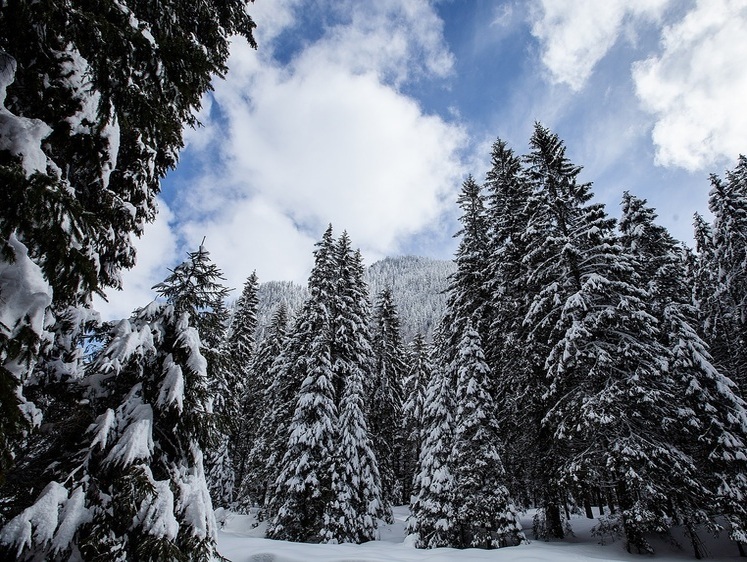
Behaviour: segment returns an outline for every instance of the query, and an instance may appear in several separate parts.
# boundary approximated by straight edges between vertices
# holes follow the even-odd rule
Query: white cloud
[[[538,0],[533,17],[532,32],[542,43],[542,61],[549,71],[554,82],[566,84],[576,91],[583,88],[597,63],[608,53],[623,32],[627,21],[658,21],[672,0],[562,0]]]
[[[285,65],[274,59],[272,50],[254,51],[239,40],[233,45],[228,79],[215,85],[214,105],[223,115],[192,135],[209,134],[209,141],[190,140],[210,158],[206,171],[181,189],[177,213],[180,234],[194,246],[206,234],[208,250],[236,287],[255,267],[262,279],[306,279],[310,265],[312,245],[330,221],[338,233],[347,230],[368,261],[398,251],[404,239],[431,226],[451,205],[464,173],[460,154],[468,139],[461,127],[424,113],[417,102],[398,91],[404,83],[429,77],[439,79],[451,72],[453,62],[441,35],[441,23],[426,2],[389,2],[334,4],[343,22],[329,27],[320,39],[308,45]]]
[[[314,244],[319,236],[313,237],[299,231],[289,218],[272,205],[259,198],[250,200],[236,201],[229,207],[223,209],[221,215],[204,222],[197,220],[184,224],[180,230],[191,248],[197,248],[204,237],[206,246],[213,262],[219,265],[226,278],[225,285],[240,290],[247,276],[256,270],[260,281],[289,280],[304,284],[312,265]],[[233,294],[234,299],[239,294]]]
[[[172,265],[177,254],[177,241],[172,229],[173,213],[163,201],[158,201],[159,212],[158,219],[153,223],[146,225],[143,237],[134,240],[137,251],[137,263],[136,267],[123,273],[123,291],[108,290],[109,303],[97,296],[94,299],[94,306],[101,314],[103,319],[108,320],[129,317],[133,310],[146,305],[156,297],[151,287],[165,278],[169,273],[167,268]]]
[[[747,98],[747,42],[744,37],[747,26],[747,4],[742,0],[700,0],[694,9],[679,22],[664,29],[661,53],[634,65],[633,72],[637,93],[645,108],[654,114],[656,119],[652,134],[656,150],[656,163],[666,166],[679,166],[689,170],[705,169],[725,160],[733,161],[739,153],[747,151],[747,113],[744,109],[744,103]]]

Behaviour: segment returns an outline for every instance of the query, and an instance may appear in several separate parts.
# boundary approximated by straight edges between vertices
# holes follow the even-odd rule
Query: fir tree
[[[220,422],[220,434],[214,446],[205,451],[205,463],[212,496],[217,505],[229,505],[233,492],[233,469],[230,456],[229,441],[233,428],[231,418],[236,415],[237,408],[235,404],[236,396],[240,396],[244,382],[233,376],[229,352],[224,345],[229,314],[225,304],[229,289],[222,285],[224,278],[219,268],[210,259],[208,251],[201,245],[197,251],[187,253],[189,258],[173,269],[170,275],[161,283],[154,287],[168,302],[172,303],[177,314],[188,313],[192,324],[200,336],[202,354],[208,361],[207,367],[213,393],[212,406]]]
[[[489,259],[488,232],[484,193],[473,177],[469,176],[463,183],[457,202],[463,214],[460,219],[462,229],[454,235],[461,238],[455,259],[457,270],[451,277],[448,292],[447,307],[439,329],[439,338],[442,342],[439,351],[447,365],[452,363],[457,354],[461,336],[468,320],[474,317],[476,324],[475,328],[482,337],[487,337],[491,314],[489,310],[490,297],[488,293],[487,278]]]
[[[622,249],[612,233],[614,221],[608,218],[600,205],[587,203],[591,197],[590,185],[576,182],[580,170],[566,158],[564,146],[557,136],[538,125],[531,142],[532,150],[527,160],[534,189],[530,225],[529,286],[536,289],[525,322],[532,327],[529,342],[538,346],[548,345],[545,363],[548,385],[544,397],[548,407],[542,426],[551,438],[549,485],[569,490],[577,497],[584,497],[590,487],[614,487],[622,512],[622,522],[630,550],[652,551],[644,536],[647,532],[666,530],[669,517],[686,517],[697,511],[696,499],[706,492],[697,478],[697,469],[691,457],[676,447],[665,429],[677,417],[672,397],[676,395],[676,383],[664,373],[667,352],[659,342],[656,322],[646,306],[646,293],[636,286],[635,263]],[[560,497],[547,496],[548,503]],[[557,526],[557,515],[549,523]]]
[[[709,268],[714,276],[711,294],[703,307],[710,342],[716,362],[738,385],[742,396],[747,396],[747,280],[747,200],[747,157],[740,156],[737,166],[726,174],[725,180],[713,175],[711,179],[712,188],[709,199],[709,207],[714,217],[711,232],[712,255],[703,254],[704,267]]]
[[[415,545],[419,548],[435,548],[455,545],[454,477],[450,470],[449,463],[453,442],[455,398],[453,381],[443,370],[436,368],[429,382],[426,393],[423,422],[424,432],[423,442],[414,483],[414,495],[410,506],[411,517],[408,523],[408,532],[416,535]]]
[[[218,412],[222,415],[225,428],[217,456],[221,461],[212,466],[210,474],[211,494],[214,504],[220,506],[232,506],[236,498],[236,492],[242,481],[244,468],[251,444],[256,437],[256,426],[259,420],[246,412],[253,412],[261,399],[265,388],[256,382],[251,367],[255,344],[255,333],[257,328],[258,280],[255,272],[247,278],[241,295],[236,303],[226,340],[221,351],[225,354],[225,366],[224,377],[227,391]]]
[[[403,495],[410,503],[414,492],[413,485],[424,437],[424,427],[423,422],[425,407],[425,397],[426,387],[433,374],[434,367],[430,359],[431,349],[421,334],[417,334],[410,345],[408,365],[409,370],[403,384],[403,397],[405,398],[403,406],[402,432],[404,439],[402,482]]]
[[[267,395],[272,382],[273,362],[282,355],[287,341],[288,325],[288,315],[285,303],[281,302],[266,329],[264,339],[258,344],[256,353],[252,359],[250,371],[252,392],[247,392],[242,406],[241,417],[242,428],[237,449],[239,453],[237,471],[237,482],[240,486],[236,503],[239,509],[245,510],[252,504],[264,505],[268,482],[265,453],[261,453],[265,448],[273,431],[271,427],[265,427],[263,423],[264,418],[271,410],[273,402],[278,401],[277,394]]]
[[[2,531],[0,542],[19,559],[94,559],[104,556],[113,560],[150,559],[182,559],[209,560],[216,556],[215,543],[216,527],[203,467],[203,450],[216,444],[217,421],[212,409],[207,359],[203,356],[199,333],[189,320],[202,312],[185,305],[199,300],[175,289],[180,286],[186,293],[194,289],[193,283],[159,284],[161,295],[167,295],[167,303],[153,303],[113,327],[107,342],[83,381],[97,417],[84,437],[76,458],[77,463],[64,480],[51,482],[33,504],[13,519]]]
[[[525,541],[516,510],[504,482],[505,473],[498,450],[499,436],[498,427],[494,416],[495,408],[489,389],[490,370],[485,362],[479,335],[469,324],[462,339],[456,363],[457,371],[457,406],[455,420],[453,452],[449,463],[454,479],[454,546],[462,548],[495,548],[515,545]]]
[[[623,200],[623,213],[620,223],[623,244],[635,257],[640,277],[648,281],[649,302],[662,327],[660,339],[669,352],[669,371],[679,387],[680,406],[678,410],[679,426],[674,435],[682,449],[689,452],[698,461],[702,480],[711,493],[698,499],[699,510],[688,515],[686,522],[697,557],[702,555],[694,524],[707,518],[702,511],[710,511],[711,520],[716,513],[726,515],[730,523],[732,540],[744,543],[747,518],[742,499],[747,496],[745,473],[747,460],[740,452],[747,442],[747,414],[744,403],[736,393],[736,385],[716,369],[705,344],[696,331],[697,315],[691,303],[691,293],[685,265],[684,252],[664,228],[656,224],[654,211],[646,206],[646,201],[625,193]]]
[[[491,148],[491,169],[487,172],[485,185],[488,247],[489,257],[486,274],[489,299],[490,326],[483,343],[487,362],[493,374],[490,391],[501,406],[496,415],[502,439],[499,445],[506,469],[506,482],[516,500],[528,505],[536,495],[537,470],[542,463],[536,459],[534,451],[543,450],[543,445],[536,441],[542,433],[540,428],[544,410],[540,389],[543,381],[536,380],[540,370],[532,367],[545,359],[537,356],[534,346],[528,348],[525,343],[526,327],[521,323],[527,312],[528,292],[526,286],[526,235],[531,189],[520,158],[510,149],[505,141],[498,139]]]
[[[404,500],[403,490],[401,486],[402,472],[401,462],[403,443],[399,429],[402,417],[402,386],[406,371],[405,354],[401,341],[399,319],[390,290],[385,289],[378,295],[374,315],[374,331],[373,344],[375,359],[375,370],[370,384],[372,389],[369,412],[370,425],[382,480],[386,503],[390,505],[400,505]]]
[[[337,381],[342,381],[339,395],[339,435],[340,441],[333,491],[337,496],[327,510],[326,539],[331,542],[364,542],[375,538],[379,517],[392,520],[391,509],[385,496],[383,479],[380,475],[380,462],[377,455],[376,436],[373,432],[369,435],[369,424],[363,404],[366,397],[364,383],[374,378],[374,384],[379,383],[373,375],[373,352],[368,328],[369,322],[368,292],[363,277],[364,273],[360,252],[353,252],[348,234],[343,232],[336,245],[336,256],[339,274],[335,305],[333,359],[333,371]]]
[[[176,163],[184,124],[196,125],[195,113],[213,75],[225,74],[230,34],[241,34],[254,46],[253,25],[242,0],[223,2],[182,3],[156,9],[151,3],[130,1],[105,4],[44,2],[3,4],[0,8],[0,102],[4,116],[0,137],[20,140],[4,144],[0,152],[0,175],[3,187],[0,206],[0,270],[31,260],[41,271],[41,277],[26,270],[27,281],[43,280],[49,288],[36,285],[36,293],[54,295],[50,305],[56,316],[71,306],[89,306],[93,294],[120,285],[120,271],[135,264],[133,240],[155,216],[159,181]],[[0,278],[1,320],[6,325],[0,335],[0,425],[4,439],[0,477],[31,421],[25,413],[36,409],[23,397],[22,384],[36,361],[39,331],[44,325],[35,321],[7,324],[21,309],[10,299],[9,277]],[[38,312],[33,305],[20,316],[35,320]]]
[[[333,315],[332,304],[336,290],[337,273],[334,244],[331,225],[325,233],[315,252],[315,265],[309,280],[309,297],[303,309],[291,340],[291,345],[299,350],[291,356],[286,368],[289,374],[301,381],[292,419],[288,427],[287,444],[280,465],[280,471],[274,486],[270,508],[275,517],[267,531],[268,537],[299,542],[319,542],[330,539],[324,531],[326,509],[333,499],[332,480],[335,468],[334,458],[339,440],[338,412],[335,386],[339,383],[332,369]]]

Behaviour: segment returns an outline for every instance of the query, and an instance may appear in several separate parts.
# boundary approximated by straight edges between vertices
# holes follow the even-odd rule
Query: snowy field
[[[463,561],[536,562],[542,561],[561,562],[576,562],[604,560],[674,562],[695,561],[690,544],[680,535],[675,537],[681,546],[652,538],[652,544],[658,553],[654,557],[628,554],[621,540],[602,545],[590,531],[597,521],[579,517],[572,520],[574,536],[564,541],[550,542],[531,540],[529,544],[490,551],[475,549],[460,550],[448,549],[419,550],[409,545],[404,532],[408,510],[405,506],[395,508],[395,524],[382,526],[380,540],[358,545],[330,545],[302,544],[263,539],[265,524],[257,525],[253,515],[218,514],[224,521],[223,529],[219,532],[218,543],[220,553],[233,562],[440,562]],[[715,539],[703,531],[701,538],[707,551],[708,560],[716,561],[745,560],[739,557],[736,545],[724,538]],[[530,536],[533,511],[522,516],[522,523]]]

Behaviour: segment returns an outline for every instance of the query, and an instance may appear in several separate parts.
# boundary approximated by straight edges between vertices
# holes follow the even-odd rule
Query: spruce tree
[[[482,187],[470,175],[463,183],[457,202],[462,212],[460,219],[461,229],[454,235],[461,238],[455,259],[457,270],[451,277],[448,290],[447,307],[439,328],[440,352],[446,365],[452,363],[457,354],[461,336],[469,319],[474,318],[476,328],[483,338],[487,336],[491,314],[489,309],[490,301],[488,290],[489,252],[487,218],[485,210],[485,198]]]
[[[265,426],[263,422],[276,401],[283,403],[276,394],[266,395],[273,382],[273,362],[283,354],[287,340],[288,328],[288,316],[286,303],[281,302],[278,306],[252,359],[250,370],[252,392],[247,392],[242,405],[241,418],[242,427],[240,431],[237,449],[239,454],[236,474],[238,487],[236,505],[239,510],[247,510],[252,504],[263,505],[267,491],[268,481],[265,451],[275,428]]]
[[[369,313],[368,291],[364,281],[364,272],[360,251],[353,252],[348,234],[343,232],[336,245],[336,256],[339,274],[335,305],[333,364],[334,375],[341,385],[339,396],[339,445],[333,490],[337,497],[327,509],[325,534],[329,542],[364,542],[375,538],[379,517],[392,521],[391,509],[386,497],[376,446],[376,434],[369,432],[369,419],[364,406],[366,381],[379,382],[374,375],[374,354],[368,329]]]
[[[229,314],[225,301],[230,290],[221,284],[224,278],[219,268],[211,260],[205,247],[201,245],[198,250],[188,253],[188,259],[173,269],[170,275],[154,288],[173,305],[177,314],[189,312],[192,324],[200,335],[201,352],[208,362],[207,368],[213,394],[212,405],[219,421],[220,433],[213,447],[205,451],[205,464],[212,496],[217,505],[224,506],[229,504],[233,493],[233,471],[229,448],[229,439],[233,430],[231,418],[236,415],[235,397],[242,392],[243,382],[233,376],[229,350],[224,346]]]
[[[601,205],[588,203],[592,196],[589,185],[576,182],[581,169],[571,164],[558,137],[537,124],[527,161],[534,190],[530,223],[529,284],[534,294],[525,322],[530,325],[529,343],[546,347],[547,411],[542,425],[550,438],[547,484],[556,494],[546,496],[546,513],[551,527],[559,524],[558,504],[565,489],[580,499],[593,487],[613,488],[622,511],[621,516],[629,549],[651,552],[645,533],[665,530],[672,516],[682,518],[697,510],[696,499],[707,492],[697,478],[697,469],[691,457],[677,448],[665,430],[677,415],[673,399],[678,387],[665,370],[667,352],[660,342],[656,322],[645,304],[647,295],[637,284],[634,259],[621,248],[613,233],[614,221],[606,216]]]
[[[434,368],[430,358],[431,354],[431,347],[425,341],[421,334],[417,334],[410,345],[408,362],[409,370],[403,384],[403,393],[404,401],[402,410],[403,414],[401,429],[404,439],[402,482],[403,496],[410,502],[415,491],[413,487],[419,458],[421,453],[425,430],[423,422],[425,407],[425,397],[426,387],[432,376]]]
[[[737,394],[736,385],[715,367],[705,344],[697,332],[697,313],[691,302],[692,291],[688,281],[684,251],[663,227],[656,224],[654,210],[646,206],[646,201],[625,193],[623,200],[623,213],[620,223],[622,244],[634,255],[640,276],[648,282],[647,290],[652,310],[661,326],[660,339],[669,352],[668,369],[679,388],[678,428],[672,432],[680,447],[694,457],[699,466],[702,481],[710,493],[699,498],[698,507],[685,521],[697,556],[702,555],[694,524],[710,519],[712,528],[715,514],[725,515],[730,525],[730,537],[739,543],[744,543],[747,519],[743,499],[747,494],[745,474],[747,460],[741,452],[747,442],[747,413],[744,402]]]
[[[191,319],[207,314],[200,296],[194,295],[196,279],[182,273],[195,270],[191,259],[174,270],[180,272],[156,287],[167,302],[154,302],[112,327],[106,344],[90,367],[83,384],[97,417],[84,436],[73,466],[65,478],[49,483],[34,503],[8,523],[0,536],[0,543],[18,559],[96,559],[104,556],[113,560],[152,559],[180,559],[209,560],[216,556],[215,541],[216,527],[203,466],[203,451],[215,445],[218,427],[212,404],[208,364],[197,328],[190,324]]]
[[[321,542],[329,539],[324,531],[326,508],[333,501],[332,480],[335,468],[335,456],[339,439],[338,411],[335,386],[338,382],[332,369],[333,315],[332,304],[336,290],[337,271],[334,244],[331,225],[317,245],[315,263],[308,284],[310,296],[303,309],[291,340],[291,346],[297,349],[286,366],[286,372],[301,382],[288,430],[286,444],[280,465],[280,472],[274,485],[270,505],[274,518],[267,532],[268,537],[299,542]]]
[[[455,397],[455,391],[453,381],[443,369],[436,368],[426,390],[425,407],[423,419],[424,435],[414,483],[414,495],[410,506],[411,517],[408,523],[408,532],[416,536],[415,545],[419,548],[433,548],[451,546],[455,544],[454,476],[451,472],[449,463],[453,444]]]
[[[401,486],[402,472],[401,460],[403,447],[402,436],[399,430],[402,417],[402,387],[406,372],[405,353],[401,340],[399,319],[390,289],[385,289],[378,295],[374,315],[373,351],[375,358],[375,369],[370,383],[372,388],[369,412],[370,426],[381,475],[386,504],[399,506],[404,500],[403,490]]]
[[[528,347],[525,342],[527,327],[522,322],[526,314],[528,295],[525,257],[527,240],[526,231],[531,190],[521,159],[503,140],[498,139],[491,148],[491,168],[487,173],[485,182],[488,249],[486,280],[490,302],[489,311],[490,327],[483,342],[487,362],[493,374],[490,391],[501,408],[496,414],[502,439],[499,444],[506,471],[506,482],[515,500],[520,501],[527,507],[534,497],[543,494],[536,489],[542,462],[536,458],[537,452],[543,450],[541,422],[545,412],[540,389],[544,381],[538,379],[542,370],[533,367],[544,361],[534,346]]]
[[[743,397],[747,396],[747,280],[747,183],[747,157],[741,155],[734,170],[727,171],[725,180],[714,175],[710,178],[712,186],[709,198],[709,208],[714,217],[711,232],[712,255],[705,254],[700,258],[706,261],[703,265],[714,273],[712,292],[703,308],[708,331],[708,340],[712,347],[715,360],[721,369],[738,384]]]
[[[455,421],[453,450],[449,465],[454,478],[454,546],[462,548],[495,548],[515,545],[525,541],[517,516],[517,511],[505,485],[505,472],[498,449],[500,438],[497,423],[494,416],[495,408],[489,388],[490,370],[485,360],[479,335],[469,323],[461,342],[456,364],[457,372],[457,405]]]
[[[69,306],[87,308],[93,294],[121,284],[120,271],[135,264],[133,236],[141,234],[145,223],[154,220],[160,179],[176,164],[184,124],[196,125],[195,113],[213,75],[225,75],[230,35],[240,34],[254,47],[253,22],[246,12],[244,0],[171,4],[166,8],[135,0],[114,3],[46,2],[16,2],[0,6],[0,101],[4,117],[0,132],[2,139],[15,139],[0,146],[0,177],[3,187],[0,206],[0,270],[29,260],[39,268],[46,287],[36,286],[36,293],[52,295],[49,318],[66,313]],[[10,321],[23,310],[10,297],[9,277],[0,278],[0,321],[7,324],[0,335],[0,423],[4,438],[0,479],[23,435],[38,417],[30,419],[25,412],[37,410],[24,398],[22,384],[37,361],[38,333],[44,324]],[[40,277],[26,268],[27,281],[36,282]],[[36,319],[36,308],[29,306],[29,319]],[[55,349],[46,355],[59,356],[63,351]],[[62,404],[72,401],[70,396],[59,398]]]
[[[248,411],[254,411],[265,389],[256,383],[251,368],[255,344],[255,334],[257,326],[258,287],[259,283],[255,272],[247,278],[242,293],[236,303],[226,339],[219,350],[223,356],[223,376],[226,392],[220,401],[217,411],[223,418],[223,435],[215,455],[217,462],[210,467],[209,480],[213,502],[217,506],[233,506],[242,480],[244,467],[251,444],[256,436],[256,426],[258,422],[254,417],[244,415]]]

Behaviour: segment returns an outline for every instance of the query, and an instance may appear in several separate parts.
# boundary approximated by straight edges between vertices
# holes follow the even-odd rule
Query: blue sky
[[[311,266],[313,245],[330,221],[338,233],[347,230],[369,264],[387,255],[416,254],[449,259],[455,247],[457,193],[467,173],[483,179],[492,142],[499,137],[508,141],[517,153],[525,153],[535,120],[551,128],[566,142],[569,157],[584,168],[581,179],[593,182],[596,197],[616,217],[624,189],[646,198],[675,237],[690,243],[693,212],[706,212],[710,173],[724,174],[747,149],[747,64],[747,0],[441,0],[258,0],[249,9],[258,25],[256,52],[239,39],[233,43],[228,74],[206,98],[199,116],[205,126],[185,132],[187,144],[177,169],[164,180],[160,215],[138,242],[138,266],[124,275],[125,291],[99,306],[106,317],[120,317],[154,297],[150,288],[204,238],[214,260],[225,271],[228,286],[239,287],[255,268],[261,280],[285,279],[304,282]]]

